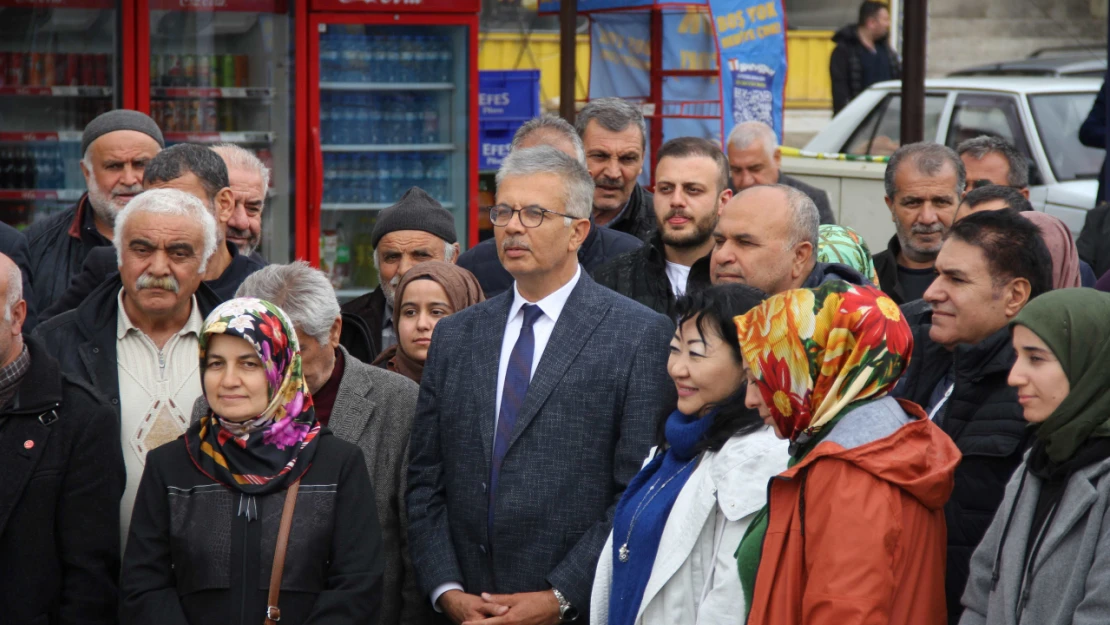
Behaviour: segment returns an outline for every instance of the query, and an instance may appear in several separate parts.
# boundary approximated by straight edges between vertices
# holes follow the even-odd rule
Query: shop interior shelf
[[[72,201],[78,200],[85,191],[84,189],[0,189],[0,200],[49,200]]]
[[[28,132],[0,132],[0,142],[80,142],[82,137],[82,131],[70,131],[48,132],[26,131]]]
[[[167,142],[178,143],[198,143],[202,144],[211,143],[261,144],[269,144],[274,142],[274,132],[258,132],[246,131],[244,132],[170,132],[164,133],[164,137]]]
[[[152,87],[151,94],[153,98],[178,99],[191,99],[195,98],[218,99],[273,99],[273,89],[268,88],[238,87]]]
[[[418,83],[385,83],[357,82],[320,82],[320,90],[339,91],[446,91],[455,89],[456,85],[450,82]]]
[[[331,211],[380,211],[393,205],[390,203],[325,203],[320,205],[322,210]],[[442,207],[449,210],[454,208],[454,203],[450,202],[441,202]]]
[[[106,86],[0,86],[0,95],[11,96],[56,97],[110,97],[113,93],[113,88]]]
[[[429,144],[358,144],[346,145],[330,144],[321,146],[322,152],[343,153],[386,152],[438,152],[455,151],[456,145],[449,143],[433,143]]]

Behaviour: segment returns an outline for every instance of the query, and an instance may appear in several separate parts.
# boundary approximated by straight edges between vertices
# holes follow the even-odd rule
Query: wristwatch
[[[572,606],[565,596],[557,589],[552,588],[553,592],[559,604],[560,622],[565,623],[575,621],[579,615],[578,610]]]

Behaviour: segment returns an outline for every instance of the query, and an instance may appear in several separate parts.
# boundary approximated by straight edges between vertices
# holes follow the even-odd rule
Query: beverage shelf
[[[111,97],[113,93],[113,87],[97,86],[0,86],[0,95],[5,96],[57,97]]]
[[[0,132],[0,142],[80,142],[82,137],[82,132],[78,131],[44,132],[38,132],[30,131],[28,132]]]
[[[446,152],[456,150],[456,145],[448,143],[435,143],[433,144],[364,144],[342,145],[333,144],[321,146],[321,151],[327,153],[352,153],[375,152]]]
[[[219,143],[254,144],[268,144],[273,143],[275,133],[270,132],[170,132],[164,134],[165,141],[175,143],[196,143],[200,144]]]
[[[321,209],[327,211],[381,211],[393,205],[390,203],[322,203]],[[443,202],[441,205],[446,209],[450,210],[454,208],[454,203],[450,202]]]
[[[319,86],[321,90],[338,91],[354,91],[358,92],[371,91],[445,91],[454,90],[456,86],[454,83],[446,82],[417,83],[363,82],[321,82]]]
[[[0,200],[48,200],[77,201],[85,191],[84,189],[32,189],[28,190],[16,189],[0,189]]]
[[[239,88],[217,87],[152,87],[151,96],[155,98],[176,99],[192,99],[196,98],[217,99],[273,99],[273,90],[269,88]]]

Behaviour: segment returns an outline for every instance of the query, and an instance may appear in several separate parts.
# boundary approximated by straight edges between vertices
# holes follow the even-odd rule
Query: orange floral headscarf
[[[858,286],[839,281],[831,281],[815,289],[797,289],[775,295],[747,313],[735,319],[743,356],[780,432],[795,442],[800,435],[814,435],[851,403],[881,398],[891,390],[908,366],[913,347],[911,331],[897,304],[879,290],[869,286]]]

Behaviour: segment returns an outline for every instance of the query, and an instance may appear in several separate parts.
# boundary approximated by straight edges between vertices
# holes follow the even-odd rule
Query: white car
[[[975,77],[930,79],[926,81],[925,116],[925,138],[954,148],[962,141],[987,133],[1007,140],[1030,159],[1031,201],[1035,208],[1061,218],[1076,235],[1080,233],[1087,211],[1093,208],[1104,151],[1083,146],[1078,141],[1078,129],[1089,113],[1102,81],[1088,78],[994,77]],[[901,83],[894,80],[873,85],[842,110],[805,148],[806,152],[889,155],[900,145]],[[881,233],[873,221],[886,211],[884,204],[876,212],[875,200],[881,205],[884,192],[871,189],[861,209],[864,214],[853,215],[862,200],[845,196],[848,188],[858,195],[861,185],[833,184],[833,180],[817,170],[821,161],[801,162],[805,159],[784,159],[784,171],[811,181],[839,196],[840,223],[867,225],[875,235],[890,237],[894,226],[882,223]],[[843,173],[847,168],[841,167],[836,177],[855,177],[871,181],[868,188],[881,183],[874,170],[886,168],[879,164],[858,164],[859,177]],[[874,252],[884,249],[887,240],[876,241],[868,237]]]

